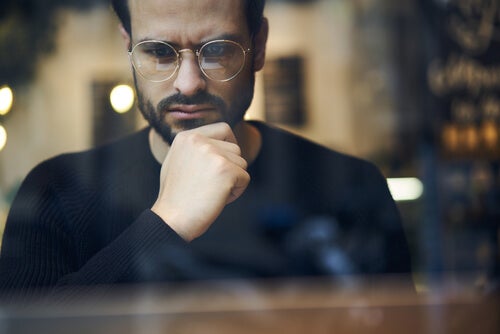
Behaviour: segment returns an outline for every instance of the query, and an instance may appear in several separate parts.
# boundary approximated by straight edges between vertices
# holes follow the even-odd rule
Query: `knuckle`
[[[241,167],[246,170],[248,167],[248,162],[243,158],[241,158]]]
[[[176,134],[173,144],[181,144],[186,142],[189,137],[189,133],[187,131],[183,131]]]
[[[233,144],[234,153],[240,156],[242,155],[242,152],[240,146],[236,144]]]
[[[188,135],[188,139],[191,143],[198,144],[202,142],[203,142],[204,137],[200,134],[195,132],[191,132],[186,135]]]
[[[221,129],[222,130],[226,132],[231,131],[232,131],[231,128],[228,123],[223,122],[219,125]]]
[[[213,157],[213,163],[214,167],[219,173],[223,173],[227,172],[228,168],[228,165],[226,160],[224,157],[217,155]]]
[[[183,146],[190,147],[190,146],[195,147],[203,147],[207,145],[208,145],[205,140],[205,139],[201,134],[194,132],[186,131],[182,131],[184,132],[180,132],[175,139],[179,138],[179,144]]]
[[[195,145],[197,145],[198,148],[200,152],[206,155],[216,155],[216,150],[214,146],[207,142],[200,142],[200,140],[196,140]]]

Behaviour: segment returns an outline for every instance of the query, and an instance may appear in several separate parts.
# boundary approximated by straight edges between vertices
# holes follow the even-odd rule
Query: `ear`
[[[254,71],[258,71],[262,69],[265,63],[266,47],[269,29],[268,20],[264,17],[260,28],[258,32],[254,37],[253,42],[254,40],[254,48],[253,52],[254,58],[253,57],[254,64],[254,68],[253,66]]]
[[[127,50],[130,50],[131,44],[131,39],[130,35],[123,26],[121,23],[119,26],[120,33],[126,45]]]

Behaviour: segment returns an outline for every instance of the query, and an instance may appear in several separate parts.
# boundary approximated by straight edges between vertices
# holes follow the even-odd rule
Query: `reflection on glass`
[[[395,201],[408,201],[415,200],[421,197],[424,188],[422,183],[419,179],[415,178],[389,178],[387,180],[390,191]]]

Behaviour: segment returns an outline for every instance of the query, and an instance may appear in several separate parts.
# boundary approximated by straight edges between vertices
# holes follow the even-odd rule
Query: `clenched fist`
[[[241,155],[241,150],[229,125],[225,123],[216,123],[181,132],[176,137],[163,163],[160,176],[160,188],[157,200],[151,210],[158,215],[175,231],[186,241],[191,241],[204,233],[220,214],[225,205],[237,199],[245,190],[250,180],[250,176],[247,172],[247,162]]]

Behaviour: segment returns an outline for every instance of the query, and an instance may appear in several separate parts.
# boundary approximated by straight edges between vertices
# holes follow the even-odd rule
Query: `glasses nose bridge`
[[[199,56],[199,52],[198,50],[194,50],[189,48],[185,48],[185,49],[178,50],[177,52],[179,55],[179,60],[183,60],[183,53],[192,53],[194,57],[198,60]]]
[[[178,61],[176,69],[177,77],[182,72],[181,68],[184,61],[185,60],[190,61],[194,61],[194,66],[196,67],[198,75],[201,76],[199,77],[204,76],[204,72],[201,67],[199,56],[199,50],[194,50],[189,48],[185,48],[177,51],[178,57]],[[183,54],[185,54],[186,53],[190,54],[189,53],[193,55],[193,57],[191,60],[187,59],[184,59]]]

